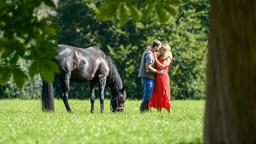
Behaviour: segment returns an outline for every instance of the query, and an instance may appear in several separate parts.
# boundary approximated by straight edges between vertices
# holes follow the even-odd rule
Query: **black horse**
[[[91,47],[83,49],[84,48],[79,48],[66,45],[58,45],[59,50],[57,55],[55,59],[60,69],[60,74],[55,76],[60,80],[61,86],[61,96],[63,100],[66,110],[70,112],[71,110],[70,106],[68,102],[68,96],[70,80],[77,82],[81,82],[90,81],[90,89],[91,97],[90,95],[91,105],[91,112],[94,113],[95,91],[95,84],[99,84],[100,98],[100,109],[102,113],[104,110],[104,93],[106,82],[110,89],[112,95],[111,98],[111,106],[113,112],[118,111],[122,111],[124,108],[124,104],[126,96],[126,92],[119,74],[116,68],[109,57],[102,51],[97,47]],[[43,82],[43,88],[47,86],[44,85],[51,85],[51,83],[47,83]],[[43,92],[48,90],[43,89]]]

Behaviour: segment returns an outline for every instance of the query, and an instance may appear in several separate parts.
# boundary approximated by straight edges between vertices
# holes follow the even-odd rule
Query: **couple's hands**
[[[158,69],[157,74],[167,74],[169,72],[166,70],[159,70]]]

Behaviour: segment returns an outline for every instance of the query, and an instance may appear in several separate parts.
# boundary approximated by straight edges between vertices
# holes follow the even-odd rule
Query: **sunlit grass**
[[[56,111],[52,113],[46,113],[41,111],[41,104],[40,100],[0,100],[0,143],[22,143],[26,144],[31,143],[61,143],[101,143],[129,143],[133,144],[142,143],[172,144],[179,143],[202,143],[203,115],[204,105],[204,101],[173,101],[173,112],[169,115],[165,110],[161,114],[155,111],[141,114],[139,111],[139,107],[140,101],[134,101],[130,100],[126,101],[125,110],[123,113],[110,113],[109,100],[105,100],[105,111],[102,115],[99,110],[99,102],[96,101],[94,114],[90,114],[90,104],[89,100],[69,100],[73,111],[72,113],[67,113],[64,108],[62,101],[58,100],[55,100]]]

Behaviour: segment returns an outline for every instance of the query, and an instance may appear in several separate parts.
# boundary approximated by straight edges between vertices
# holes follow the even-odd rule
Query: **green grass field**
[[[126,101],[125,110],[123,113],[110,113],[109,100],[105,100],[105,112],[100,115],[99,108],[99,100],[96,101],[94,114],[90,114],[90,104],[89,100],[69,100],[73,111],[72,113],[67,113],[64,108],[62,101],[58,100],[55,100],[55,107],[56,111],[52,113],[46,113],[41,111],[41,104],[40,100],[0,100],[0,143],[22,143],[20,144],[39,143],[43,144],[48,143],[60,144],[69,143],[71,144],[76,143],[101,143],[114,143],[119,144],[126,143],[135,144],[139,143],[162,144],[178,144],[193,143],[195,144],[202,143],[204,101],[173,101],[173,112],[169,115],[165,110],[161,114],[154,110],[148,113],[141,114],[139,111],[139,107],[140,101],[134,101],[130,100]]]

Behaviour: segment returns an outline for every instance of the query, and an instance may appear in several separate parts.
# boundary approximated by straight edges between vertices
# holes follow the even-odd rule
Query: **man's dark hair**
[[[161,45],[161,42],[159,40],[155,39],[152,44],[151,47],[153,48],[157,46],[157,47]]]

